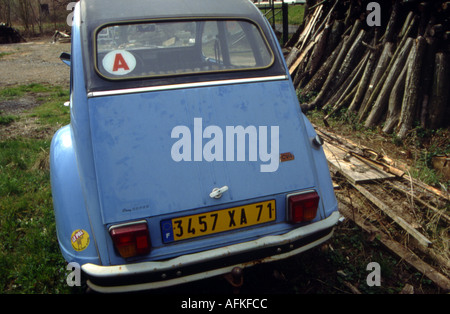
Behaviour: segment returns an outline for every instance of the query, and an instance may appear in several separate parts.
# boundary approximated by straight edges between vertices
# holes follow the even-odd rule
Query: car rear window
[[[196,74],[226,71],[244,71],[267,68],[271,66],[274,61],[274,56],[261,30],[255,24],[248,20],[217,19],[219,20],[182,20],[111,24],[99,28],[96,33],[96,41],[95,64],[96,70],[102,77],[115,80],[150,77]]]

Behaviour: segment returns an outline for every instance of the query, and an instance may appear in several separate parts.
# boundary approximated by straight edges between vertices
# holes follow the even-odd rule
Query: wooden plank
[[[353,184],[354,188],[358,190],[359,192],[380,209],[388,216],[413,237],[424,247],[428,247],[433,243],[429,239],[415,229],[412,225],[407,222],[401,217],[399,216],[393,211],[382,201],[375,196],[363,187],[355,184]]]
[[[340,201],[339,206],[340,212],[348,219],[353,221],[361,228],[365,231],[371,234],[376,235],[380,242],[406,262],[430,279],[438,286],[446,292],[450,291],[450,279],[439,272],[421,259],[415,254],[399,243],[371,224],[357,212],[353,211]]]
[[[395,178],[395,175],[391,174],[379,169],[374,168],[355,157],[350,155],[345,151],[339,148],[328,143],[324,143],[323,148],[327,159],[331,167],[343,174],[350,182],[354,184],[368,182],[375,180]]]
[[[399,183],[393,182],[388,182],[390,186],[398,191],[399,191],[410,197],[411,197],[417,202],[431,210],[435,213],[441,218],[445,219],[449,224],[450,222],[450,216],[445,213],[445,210],[441,209],[439,209],[424,201],[417,195],[406,189],[401,185]]]

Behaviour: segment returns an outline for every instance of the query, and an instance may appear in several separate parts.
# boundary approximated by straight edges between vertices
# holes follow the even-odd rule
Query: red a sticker
[[[124,58],[121,53],[117,53],[115,57],[115,59],[113,69],[114,72],[118,71],[119,69],[123,69],[128,72],[129,68]]]
[[[135,69],[136,65],[136,59],[134,55],[128,51],[124,50],[115,50],[111,51],[105,55],[102,61],[102,64],[105,71],[116,76],[125,75],[131,73]]]

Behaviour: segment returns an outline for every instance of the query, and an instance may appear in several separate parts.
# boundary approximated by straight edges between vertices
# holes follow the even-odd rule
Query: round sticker
[[[72,246],[75,251],[82,251],[86,249],[88,247],[90,240],[89,234],[84,230],[82,229],[78,229],[73,232],[71,236],[71,240]]]
[[[102,61],[103,66],[106,71],[111,74],[116,75],[125,75],[131,72],[135,69],[136,65],[136,59],[133,54],[125,50],[115,50],[106,54]]]

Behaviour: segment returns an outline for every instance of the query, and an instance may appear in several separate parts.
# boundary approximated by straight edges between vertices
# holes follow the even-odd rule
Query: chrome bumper
[[[163,261],[155,261],[112,266],[101,266],[88,263],[83,265],[82,269],[88,278],[87,285],[92,289],[99,292],[110,293],[145,290],[161,288],[185,283],[228,273],[235,267],[245,268],[258,263],[270,262],[287,258],[303,252],[324,242],[332,236],[334,227],[340,218],[340,213],[336,210],[328,218],[296,229],[285,234],[265,237],[255,240],[182,256]]]

